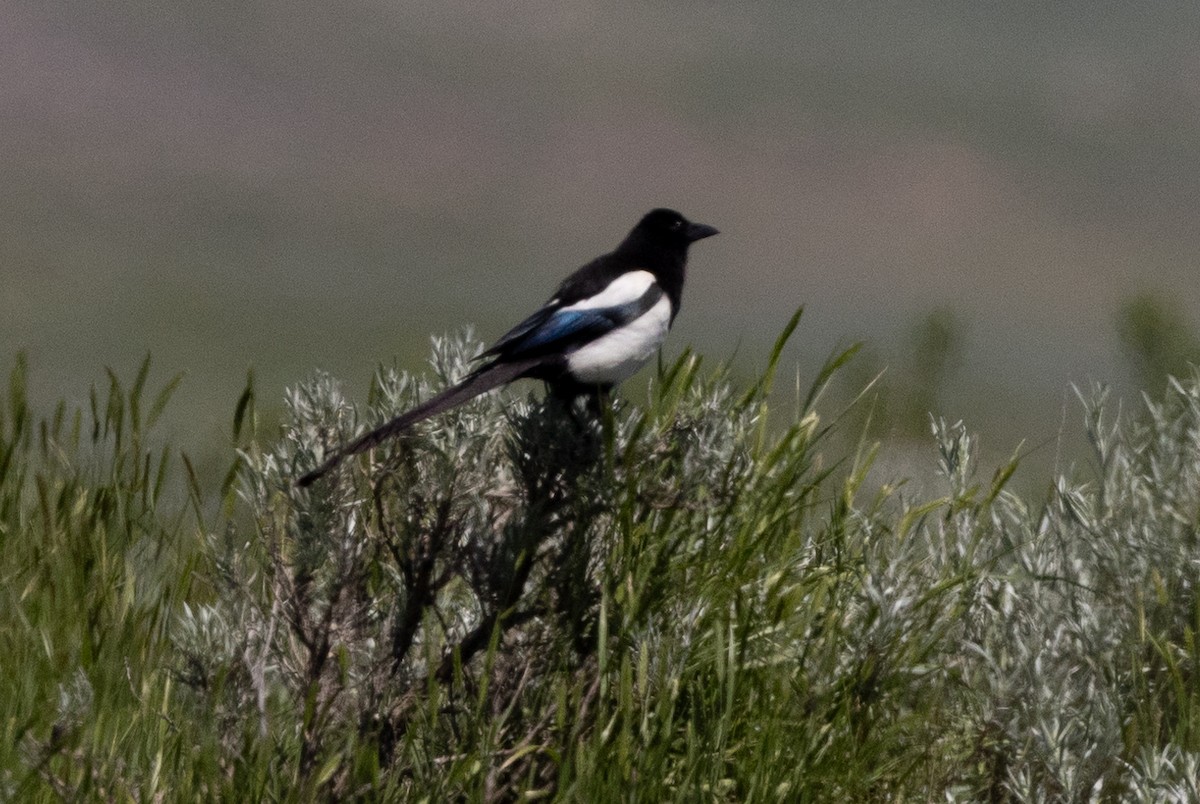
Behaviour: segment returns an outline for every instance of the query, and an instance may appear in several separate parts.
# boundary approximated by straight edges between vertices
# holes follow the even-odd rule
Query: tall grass
[[[61,403],[49,418],[36,420],[26,405],[26,362],[20,357],[9,377],[6,407],[0,413],[0,624],[0,798],[144,798],[164,788],[170,750],[180,749],[169,740],[174,688],[169,672],[172,650],[168,637],[180,603],[190,589],[196,522],[165,501],[175,463],[167,450],[152,450],[145,439],[177,383],[173,381],[147,401],[148,359],[128,390],[110,373],[105,391],[92,390],[88,409],[69,411]]]
[[[771,384],[794,319],[785,330],[760,381],[742,390],[691,354],[660,370],[646,399],[621,402],[598,421],[583,408],[514,394],[483,397],[349,463],[307,491],[291,482],[355,431],[392,415],[461,375],[478,346],[469,336],[436,341],[431,379],[381,371],[365,410],[350,405],[331,378],[319,376],[291,391],[281,432],[245,434],[226,515],[213,522],[183,462],[147,449],[146,427],[162,404],[143,404],[146,369],[127,391],[114,377],[89,412],[58,412],[39,426],[23,403],[24,364],[13,373],[0,444],[0,572],[4,744],[0,748],[0,793],[9,798],[160,798],[474,800],[557,798],[572,800],[1192,800],[1198,795],[1197,524],[1200,519],[1200,387],[1178,382],[1136,416],[1118,417],[1100,390],[1084,395],[1084,426],[1093,446],[1093,465],[1048,483],[1045,499],[1026,500],[1007,489],[1015,461],[986,478],[976,473],[974,441],[962,424],[934,423],[931,456],[941,479],[939,497],[921,497],[872,470],[873,444],[847,454],[819,391],[852,353],[834,355],[808,392],[777,411]],[[239,427],[256,421],[250,394],[238,406]]]

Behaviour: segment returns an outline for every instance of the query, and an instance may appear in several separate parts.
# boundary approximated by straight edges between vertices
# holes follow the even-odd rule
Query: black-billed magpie
[[[551,298],[536,312],[521,322],[475,359],[486,361],[459,383],[333,452],[321,465],[298,480],[298,486],[308,486],[337,465],[343,458],[365,451],[422,420],[463,403],[483,393],[523,377],[547,381],[554,393],[569,396],[607,391],[642,367],[656,353],[679,310],[689,244],[719,233],[713,226],[691,222],[674,210],[659,208],[647,213],[615,250],[588,263],[565,279]]]

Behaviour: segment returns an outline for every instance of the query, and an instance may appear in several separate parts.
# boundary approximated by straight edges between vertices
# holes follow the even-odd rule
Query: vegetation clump
[[[834,356],[790,412],[781,416],[771,384],[792,320],[760,380],[744,391],[690,354],[660,371],[646,400],[622,402],[599,420],[553,399],[485,396],[357,459],[305,491],[292,482],[331,448],[460,377],[478,346],[468,335],[435,342],[433,380],[382,370],[363,412],[348,403],[332,379],[321,375],[291,392],[279,434],[258,433],[250,394],[237,406],[241,446],[218,517],[196,472],[146,436],[172,387],[144,404],[148,363],[128,390],[114,377],[86,410],[36,422],[24,401],[24,364],[13,373],[0,432],[0,798],[152,800],[156,798],[496,800],[554,797],[570,800],[1195,800],[1200,769],[1200,691],[1196,647],[1200,501],[1200,383],[1172,380],[1167,394],[1135,416],[1115,416],[1102,390],[1083,397],[1093,465],[1054,480],[1043,500],[1027,500],[1006,488],[1016,461],[983,478],[975,469],[975,442],[962,424],[932,424],[940,491],[929,499],[872,472],[873,446],[847,450],[830,438],[840,415],[822,409],[821,389],[854,350]]]

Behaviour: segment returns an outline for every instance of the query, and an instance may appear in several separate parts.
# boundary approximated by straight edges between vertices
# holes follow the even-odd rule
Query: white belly
[[[607,385],[619,383],[636,372],[654,355],[664,340],[670,325],[671,309],[669,298],[664,295],[656,304],[635,320],[603,336],[570,354],[567,358],[568,370],[573,379],[584,384]]]

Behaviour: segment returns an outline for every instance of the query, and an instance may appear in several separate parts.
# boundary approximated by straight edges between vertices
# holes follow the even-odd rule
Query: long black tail
[[[461,382],[443,391],[426,401],[334,451],[320,466],[298,479],[297,486],[307,487],[335,467],[345,458],[365,451],[427,418],[464,403],[477,396],[519,378],[529,370],[545,360],[543,358],[532,358],[527,360],[492,364],[473,373]]]

